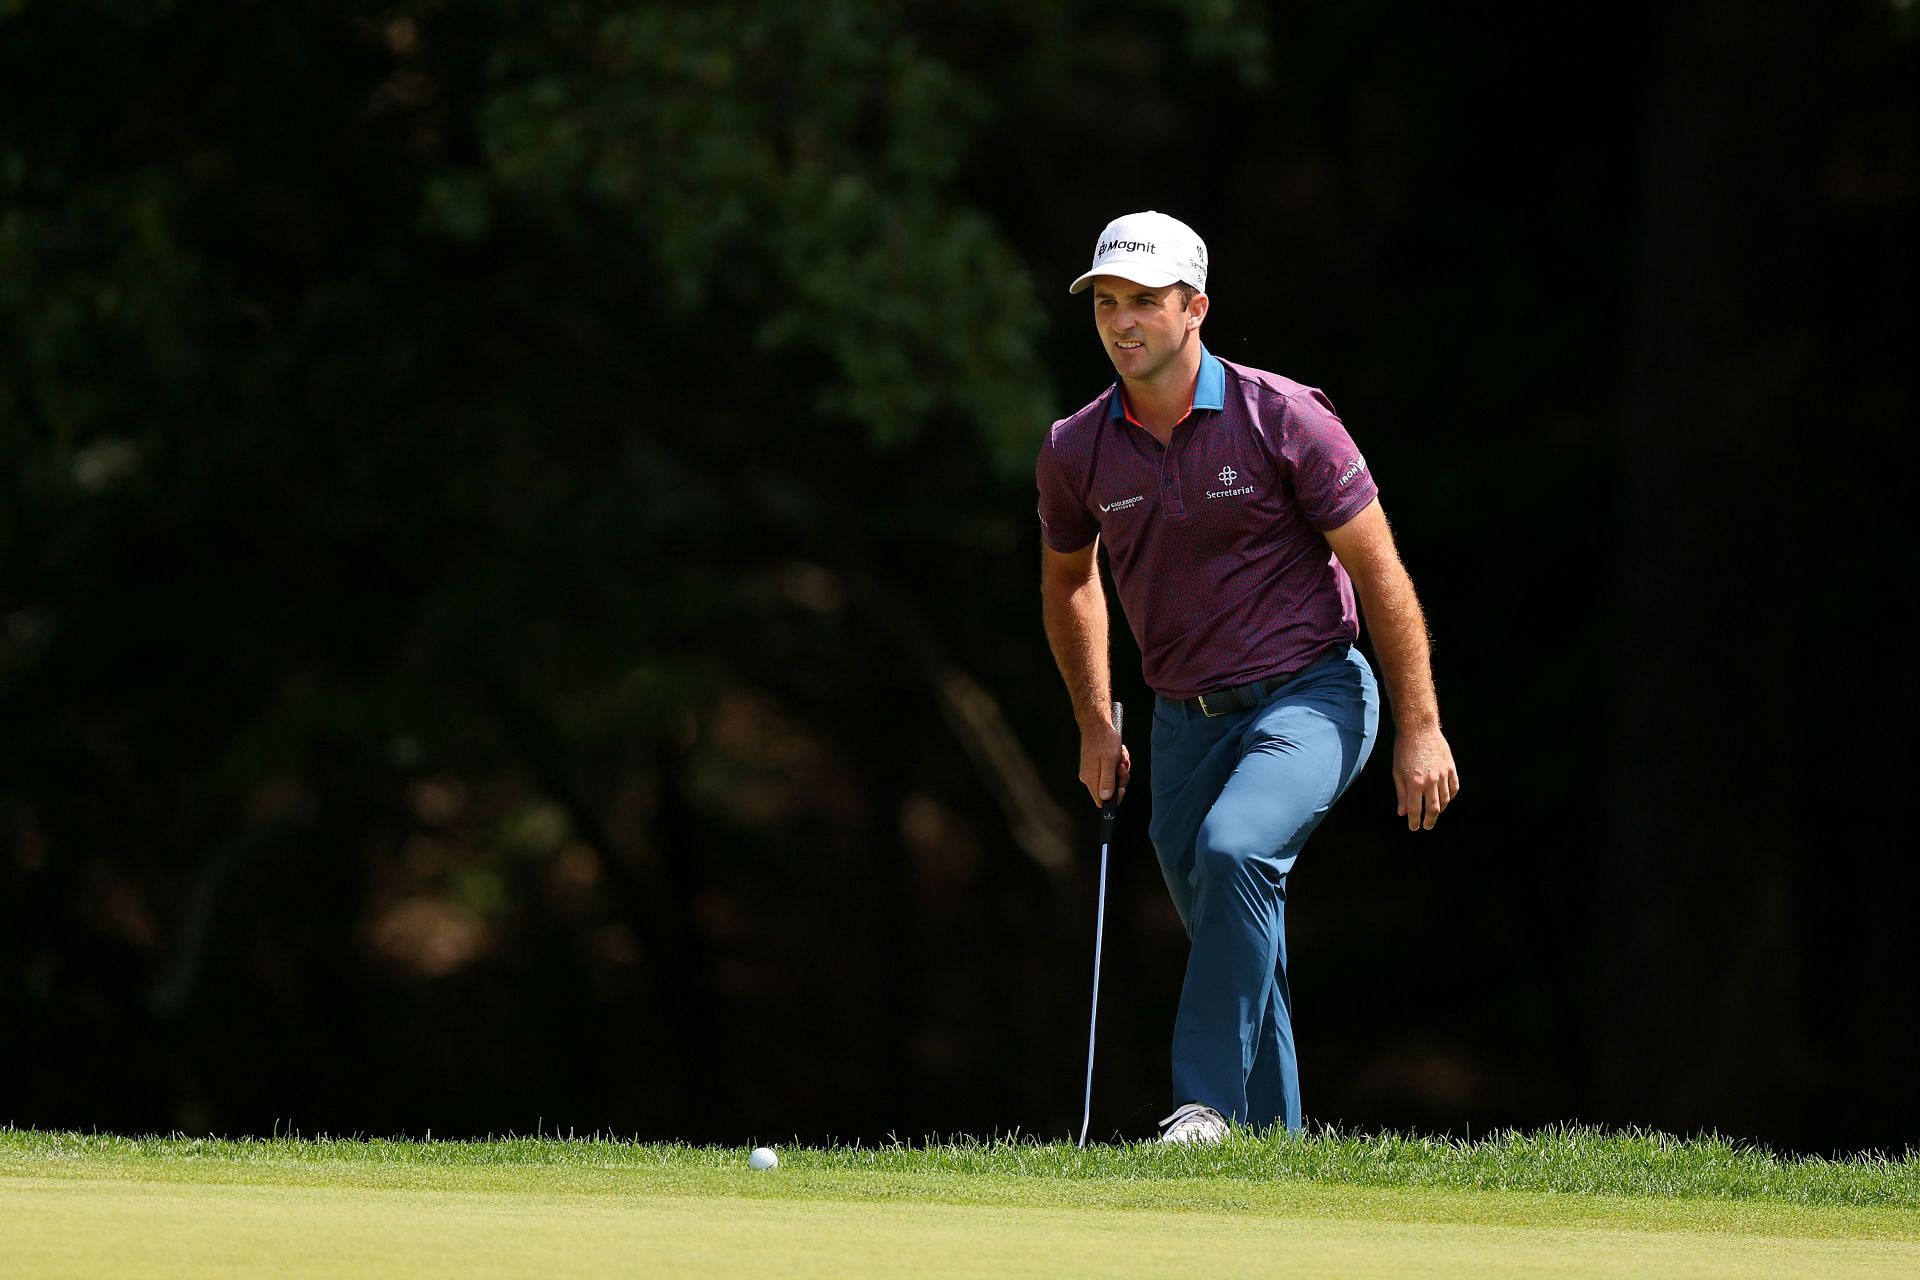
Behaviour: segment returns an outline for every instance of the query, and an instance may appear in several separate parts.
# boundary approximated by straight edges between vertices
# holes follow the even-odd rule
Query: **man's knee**
[[[1280,851],[1275,845],[1270,832],[1250,823],[1215,815],[1202,824],[1195,845],[1195,876],[1200,882],[1230,883],[1245,877],[1256,877],[1276,886],[1285,872],[1278,862]]]

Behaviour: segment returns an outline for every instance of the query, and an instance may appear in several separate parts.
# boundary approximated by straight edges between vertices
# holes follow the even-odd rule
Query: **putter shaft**
[[[1100,976],[1104,934],[1104,919],[1109,853],[1115,825],[1119,800],[1118,766],[1117,761],[1114,794],[1102,808],[1100,819],[1100,866],[1096,921],[1096,938],[1090,1018],[1086,1084],[1082,1127],[1077,1146],[1085,1147],[1090,1126],[1091,1096],[1096,1039]],[[1123,723],[1123,707],[1118,701],[1112,705],[1114,729],[1121,731]]]

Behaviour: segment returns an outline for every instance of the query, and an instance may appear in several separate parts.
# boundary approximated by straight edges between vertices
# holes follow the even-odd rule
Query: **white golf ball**
[[[776,1167],[778,1163],[778,1157],[772,1149],[767,1147],[758,1147],[753,1150],[749,1157],[749,1166],[755,1170],[766,1170]]]

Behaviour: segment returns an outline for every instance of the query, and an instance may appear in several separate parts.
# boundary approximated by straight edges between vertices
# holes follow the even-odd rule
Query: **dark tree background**
[[[1165,0],[1126,11],[1089,3],[185,3],[0,1],[0,1123],[137,1130],[466,1133],[560,1127],[701,1140],[1067,1129],[1077,1119],[1096,865],[1070,715],[1039,628],[1031,460],[1043,429],[1111,378],[1070,281],[1108,217],[1153,206],[1193,222],[1213,250],[1212,349],[1327,389],[1368,454],[1430,614],[1443,710],[1467,791],[1436,832],[1412,836],[1395,817],[1384,749],[1302,859],[1289,913],[1308,1112],[1316,1121],[1463,1131],[1571,1120],[1713,1129],[1807,1150],[1920,1144],[1910,732],[1920,704],[1907,630],[1920,172],[1920,10],[1906,1],[1618,6],[1582,30],[1561,10]],[[1114,872],[1095,1126],[1139,1136],[1161,1112],[1184,943],[1131,803]],[[1123,628],[1115,652],[1120,697],[1148,702]]]

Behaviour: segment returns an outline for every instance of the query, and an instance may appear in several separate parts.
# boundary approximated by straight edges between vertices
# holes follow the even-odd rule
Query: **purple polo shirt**
[[[1332,644],[1358,638],[1358,613],[1351,581],[1321,534],[1346,523],[1378,495],[1364,459],[1323,393],[1277,375],[1220,360],[1203,349],[1192,409],[1163,447],[1147,430],[1127,420],[1118,382],[1080,411],[1053,424],[1039,452],[1036,470],[1043,539],[1056,552],[1079,551],[1098,535],[1104,540],[1120,601],[1141,653],[1145,683],[1163,696],[1179,699],[1300,669]]]

